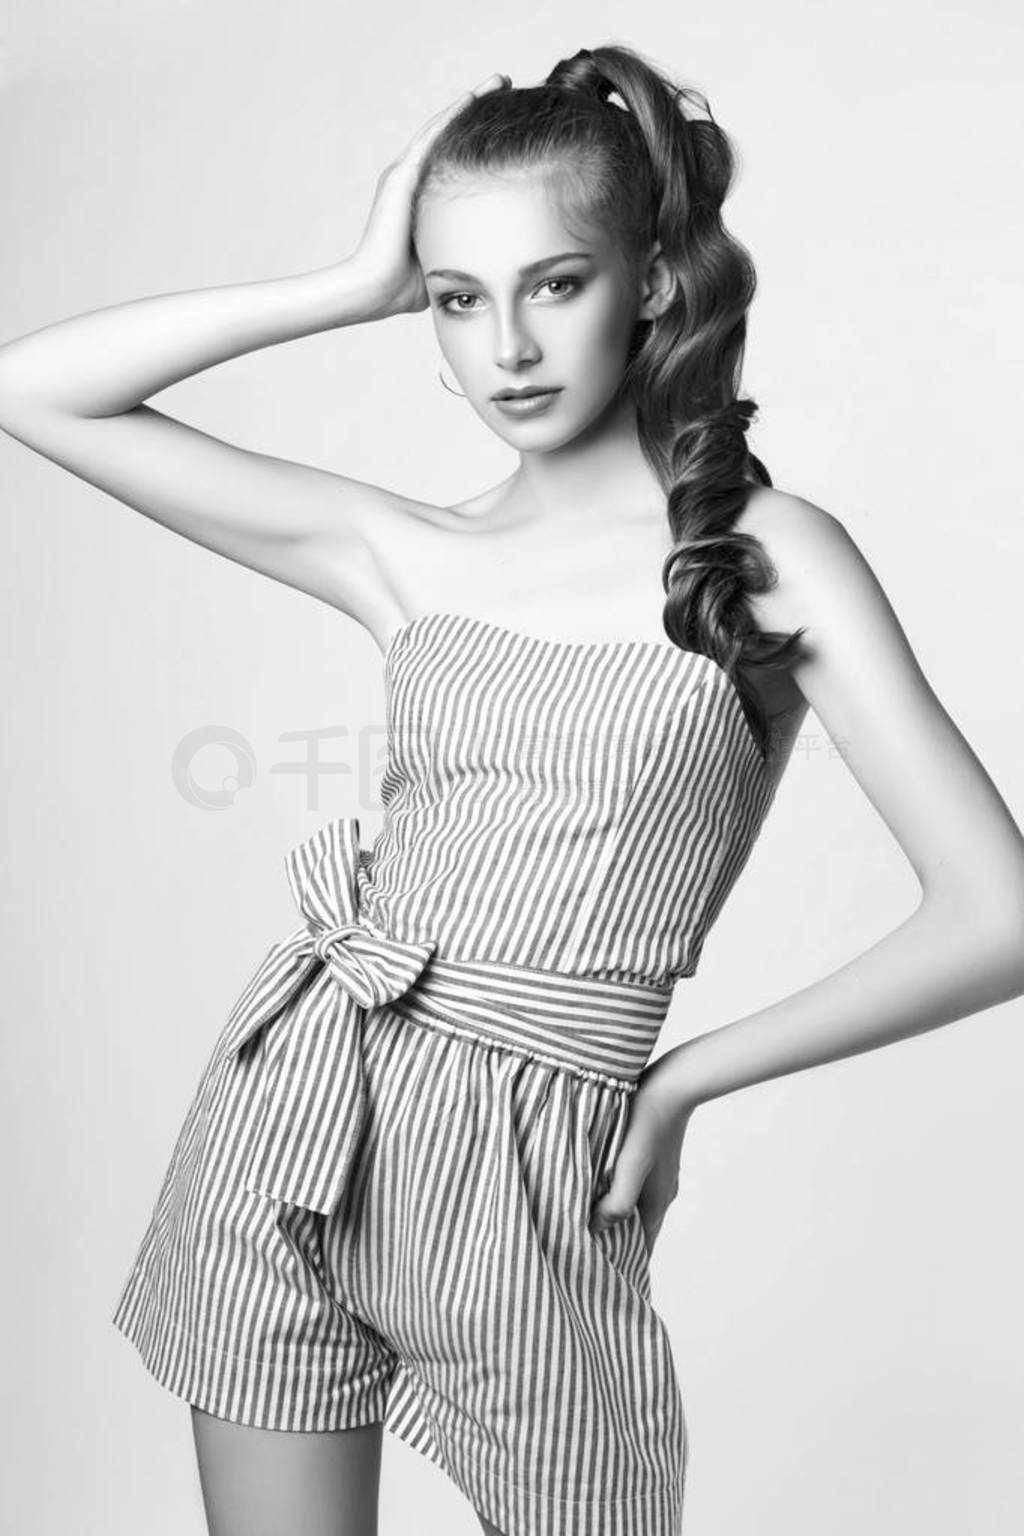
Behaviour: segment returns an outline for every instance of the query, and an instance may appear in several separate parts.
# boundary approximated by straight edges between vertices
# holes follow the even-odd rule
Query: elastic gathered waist
[[[417,1024],[491,1044],[613,1087],[633,1089],[654,1048],[671,1000],[671,990],[638,984],[556,972],[492,961],[459,959],[434,953],[412,988],[386,1005],[390,1011]]]

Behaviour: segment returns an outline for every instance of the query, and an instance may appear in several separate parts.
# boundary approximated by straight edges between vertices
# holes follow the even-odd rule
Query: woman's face
[[[615,397],[626,365],[631,337],[640,312],[640,291],[627,277],[617,251],[598,233],[581,240],[565,228],[549,183],[534,170],[526,174],[466,176],[422,196],[415,242],[441,350],[461,389],[484,423],[519,451],[546,451],[564,445],[597,420]],[[540,386],[557,390],[544,410],[515,415],[504,412],[494,398],[500,391]]]

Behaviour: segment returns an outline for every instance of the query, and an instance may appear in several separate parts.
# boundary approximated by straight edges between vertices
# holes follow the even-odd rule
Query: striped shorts
[[[442,1468],[483,1516],[508,1536],[676,1536],[681,1527],[688,1434],[669,1340],[651,1301],[649,1258],[638,1212],[595,1235],[587,1222],[622,1144],[636,1082],[659,1033],[666,1004],[635,986],[487,962],[434,958],[407,994],[360,1013],[360,1046],[365,1110],[343,1195],[328,1213],[252,1192],[243,1178],[266,1110],[273,1024],[249,1051],[215,1050],[202,1075],[113,1320],[161,1385],[203,1410],[241,1424],[286,1430],[331,1430],[378,1422]]]

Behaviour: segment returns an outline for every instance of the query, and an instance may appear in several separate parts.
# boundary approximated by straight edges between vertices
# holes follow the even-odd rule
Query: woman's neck
[[[625,398],[608,415],[560,449],[521,453],[519,467],[505,484],[503,506],[519,527],[537,519],[549,527],[560,526],[567,532],[626,522],[648,523],[665,518],[665,495],[639,443],[635,405]]]

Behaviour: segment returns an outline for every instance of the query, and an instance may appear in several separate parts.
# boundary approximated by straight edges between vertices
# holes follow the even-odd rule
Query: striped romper
[[[656,1043],[676,979],[694,974],[704,938],[751,850],[772,797],[771,780],[730,678],[713,660],[664,641],[561,642],[538,639],[484,620],[434,611],[403,624],[384,653],[387,735],[382,828],[371,849],[361,849],[356,819],[334,819],[287,855],[287,874],[302,925],[271,948],[237,1001],[203,1071],[113,1320],[162,1386],[205,1411],[245,1425],[312,1432],[379,1422],[439,1466],[505,1536],[675,1536],[680,1531],[688,1436],[669,1337],[651,1301],[649,1257],[638,1212],[593,1236],[587,1223],[624,1139],[636,1082]]]

